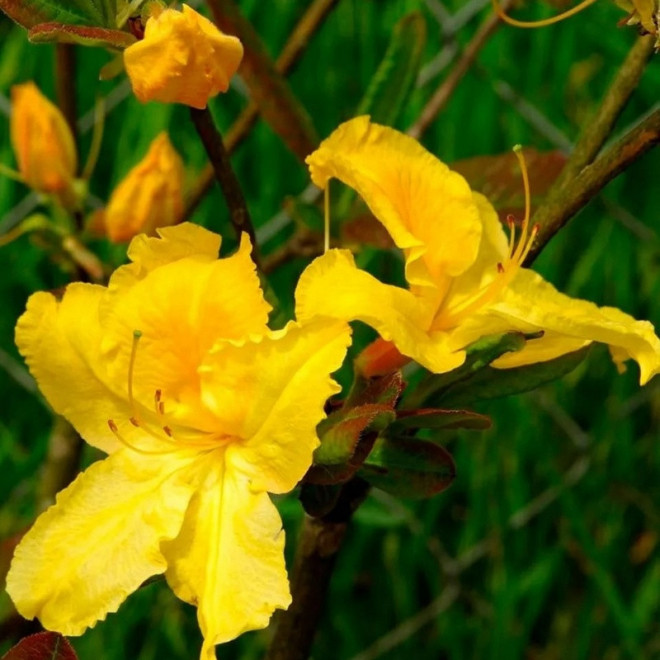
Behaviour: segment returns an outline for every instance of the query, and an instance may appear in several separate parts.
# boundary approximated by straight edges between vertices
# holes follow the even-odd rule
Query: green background
[[[478,409],[493,416],[493,430],[449,435],[446,444],[457,462],[458,476],[450,490],[425,502],[402,501],[375,491],[359,512],[339,560],[313,656],[316,660],[431,659],[660,658],[660,503],[659,380],[640,390],[636,365],[620,376],[600,346],[569,377],[534,392],[481,405]],[[444,161],[505,152],[516,142],[543,150],[570,147],[635,38],[633,30],[615,27],[623,13],[605,1],[555,27],[530,32],[504,26],[493,36],[422,142]],[[660,155],[653,151],[617,179],[553,240],[534,266],[562,291],[660,323],[660,253],[657,173]],[[321,137],[353,115],[399,19],[412,10],[421,10],[429,28],[421,79],[396,125],[407,129],[448,70],[427,79],[437,58],[468,42],[488,7],[450,36],[430,9],[439,3],[396,0],[340,0],[289,79]],[[0,277],[0,538],[8,538],[31,522],[35,508],[35,490],[51,424],[50,412],[31,387],[13,344],[13,327],[31,292],[61,286],[67,280],[38,243],[25,237],[0,250],[2,273]],[[102,201],[160,131],[167,130],[187,165],[190,182],[205,160],[184,107],[140,104],[128,93],[124,78],[98,83],[98,69],[110,59],[105,51],[79,48],[78,101],[81,116],[92,110],[97,93],[119,101],[109,114],[101,156],[90,190]],[[73,643],[82,660],[143,660],[196,658],[201,640],[193,609],[177,600],[163,584],[154,584],[131,596],[118,612]],[[287,196],[296,196],[309,184],[306,171],[262,121],[233,158],[257,228],[270,227]],[[15,166],[8,135],[8,100],[10,85],[32,79],[53,99],[53,47],[29,45],[23,31],[2,17],[0,25],[0,162]],[[275,57],[307,3],[300,0],[242,1],[241,5]],[[657,105],[660,74],[655,57],[617,127],[621,130]],[[29,191],[7,179],[0,179],[0,234],[11,228]],[[227,235],[225,251],[233,246],[223,199],[215,190],[200,207],[193,219]],[[218,649],[223,660],[260,658],[268,641],[268,631],[248,634]],[[232,91],[210,105],[220,125],[225,129],[247,101],[240,80]],[[272,283],[289,311],[294,280],[306,263],[302,258],[277,271]],[[288,534],[287,549],[290,558],[302,509],[293,495],[279,501]],[[457,17],[485,3],[446,0],[444,7]],[[94,248],[118,265],[125,250],[98,242]],[[371,249],[362,262],[377,273],[384,256]],[[276,248],[291,231],[286,227],[264,246],[265,254]],[[80,152],[84,161],[90,136],[81,137]],[[8,597],[1,595],[0,614],[9,612]]]

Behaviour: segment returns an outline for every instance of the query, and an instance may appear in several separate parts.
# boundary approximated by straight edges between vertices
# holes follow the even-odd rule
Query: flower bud
[[[205,108],[209,99],[228,89],[230,79],[237,70],[243,55],[242,43],[235,37],[224,34],[210,21],[184,4],[182,12],[171,9],[156,9],[147,21],[143,40],[128,47],[124,52],[124,63],[136,97],[142,102],[154,100],[170,103],[181,103],[200,109]]]
[[[166,133],[161,133],[152,143],[147,154],[126,176],[115,189],[103,214],[106,233],[113,242],[123,242],[129,240],[138,233],[153,233],[157,227],[172,225],[181,217],[183,210],[182,184],[183,180],[183,164],[181,158],[173,147]]]
[[[64,117],[57,107],[42,94],[32,81],[22,84],[13,86],[11,91],[12,109],[10,124],[11,140],[20,172],[26,185],[39,192],[69,197],[77,170],[77,156],[73,135]]]

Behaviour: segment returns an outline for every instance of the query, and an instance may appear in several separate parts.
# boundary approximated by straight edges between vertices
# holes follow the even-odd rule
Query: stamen
[[[596,0],[583,0],[577,5],[553,17],[536,21],[522,21],[508,16],[500,4],[498,0],[492,0],[494,10],[501,20],[513,26],[523,28],[536,28],[543,27],[557,23],[580,12],[596,2]]]
[[[164,415],[165,411],[164,407],[164,403],[162,400],[162,390],[156,389],[154,397],[154,402],[155,410],[158,415]]]
[[[164,455],[172,452],[171,449],[159,451],[157,450],[148,450],[142,449],[134,445],[124,438],[122,434],[120,433],[116,424],[112,419],[108,419],[108,425],[110,429],[115,436],[123,445],[132,450],[144,455]]]
[[[523,219],[521,235],[515,252],[512,256],[513,261],[520,263],[520,256],[526,245],[529,223],[531,212],[531,198],[528,172],[521,145],[515,145],[513,149],[520,166],[523,182],[525,201],[525,214]]]
[[[170,437],[173,437],[173,434],[171,428],[168,426],[166,425],[162,427],[163,431]]]
[[[328,252],[330,245],[330,182],[328,181],[325,188],[324,193],[324,253]]]

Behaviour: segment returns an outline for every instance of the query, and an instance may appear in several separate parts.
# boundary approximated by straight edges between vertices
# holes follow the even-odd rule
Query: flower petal
[[[44,395],[55,411],[67,418],[89,443],[109,453],[121,446],[108,427],[108,419],[128,419],[131,414],[125,397],[119,396],[110,388],[100,354],[101,330],[98,310],[106,289],[96,285],[76,283],[68,286],[61,303],[50,293],[40,292],[30,296],[25,313],[19,318],[16,328],[16,343]]]
[[[486,323],[492,328],[527,331],[543,330],[545,334],[542,338],[530,341],[522,351],[504,356],[496,361],[493,366],[508,368],[551,359],[575,350],[593,341],[608,344],[615,361],[620,368],[624,361],[631,358],[638,362],[640,369],[640,384],[644,384],[660,371],[660,341],[656,335],[652,324],[646,321],[638,321],[618,309],[610,307],[599,307],[591,302],[571,298],[559,292],[535,272],[522,268],[500,300],[473,318],[455,333],[452,340],[455,346],[475,339],[475,331]]]
[[[369,117],[363,116],[344,123],[307,158],[312,179],[320,188],[325,188],[329,179],[335,177],[354,188],[389,232],[397,246],[406,251],[406,276],[411,285],[442,287],[444,278],[457,276],[468,268],[476,259],[481,233],[479,215],[467,182],[426,150],[414,139],[390,128],[370,123]]]
[[[244,234],[238,253],[223,259],[207,260],[188,257],[161,266],[127,289],[117,290],[108,300],[103,318],[105,334],[102,350],[111,365],[111,376],[116,382],[126,383],[134,332],[139,329],[141,336],[136,352],[133,371],[133,388],[136,400],[148,409],[152,409],[154,392],[160,389],[169,412],[196,429],[205,428],[199,397],[200,387],[198,369],[206,354],[217,341],[226,340],[240,341],[248,336],[266,334],[270,306],[264,299],[254,265],[250,257],[251,248],[249,238]]]
[[[178,537],[162,546],[168,562],[167,580],[178,597],[198,607],[198,618],[204,638],[201,660],[215,660],[214,646],[235,638],[246,631],[266,627],[275,608],[287,608],[291,601],[284,560],[284,535],[279,514],[266,493],[253,493],[248,477],[235,470],[228,455],[225,460],[218,460],[209,473],[207,481],[193,498]]]
[[[437,373],[446,372],[464,363],[465,353],[460,350],[456,351],[449,347],[447,332],[428,332],[436,307],[436,299],[417,296],[404,289],[382,283],[368,273],[358,269],[350,252],[346,250],[331,250],[310,264],[301,275],[296,291],[296,313],[299,320],[304,322],[315,316],[325,316],[347,321],[359,320],[375,328],[385,340],[393,342],[401,353],[415,360],[430,370]]]
[[[313,452],[319,444],[315,426],[323,419],[326,400],[340,389],[330,375],[341,366],[350,341],[350,329],[347,323],[317,319],[301,326],[291,323],[284,329],[259,340],[239,346],[227,344],[220,346],[209,355],[202,368],[203,396],[206,403],[222,421],[221,425],[230,433],[243,439],[233,449],[235,462],[251,479],[253,489],[278,493],[291,491],[311,465]]]
[[[118,451],[110,457],[94,464],[57,496],[56,504],[41,515],[17,547],[7,579],[7,590],[20,613],[27,618],[38,617],[45,628],[67,635],[78,635],[116,609],[147,577],[165,572],[166,562],[160,551],[161,542],[178,534],[192,490],[184,481],[180,463],[172,459],[139,461],[124,451]]]

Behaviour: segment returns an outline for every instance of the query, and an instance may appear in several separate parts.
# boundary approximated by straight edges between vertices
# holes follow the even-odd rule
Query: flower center
[[[135,398],[133,384],[138,345],[142,335],[142,331],[134,330],[128,369],[127,388],[128,401],[131,415],[128,420],[134,426],[144,431],[149,441],[149,447],[142,447],[129,440],[120,432],[117,423],[112,419],[108,419],[108,426],[120,443],[132,450],[145,455],[162,455],[183,450],[208,451],[213,450],[237,438],[226,434],[206,432],[181,424],[167,415],[161,388],[155,390],[153,400],[153,412],[146,407],[139,405]],[[138,407],[143,409],[143,413],[138,412]]]
[[[472,294],[455,305],[442,306],[436,315],[432,325],[432,330],[447,330],[457,326],[463,320],[494,300],[510,283],[528,255],[539,230],[539,226],[535,225],[530,229],[530,222],[531,208],[529,178],[521,147],[517,145],[514,150],[520,165],[523,181],[525,200],[525,214],[522,222],[520,234],[516,242],[516,232],[515,219],[510,215],[506,218],[509,229],[509,240],[507,257],[496,265],[497,271],[491,281],[478,289]]]

